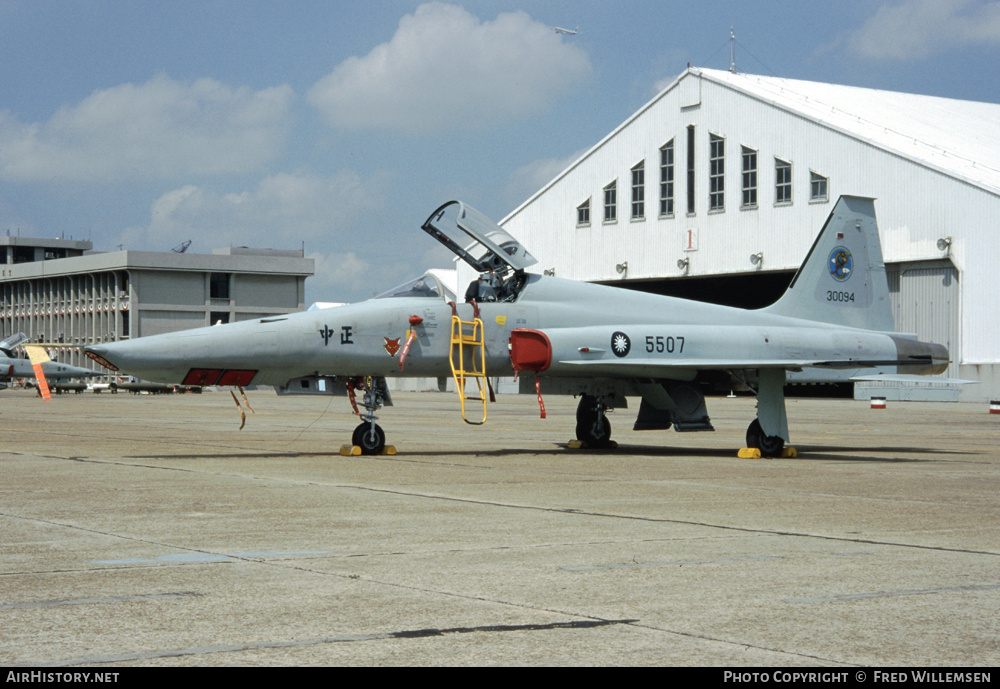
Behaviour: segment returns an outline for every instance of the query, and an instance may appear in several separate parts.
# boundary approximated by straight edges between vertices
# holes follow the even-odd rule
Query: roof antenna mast
[[[730,61],[729,72],[736,74],[735,55],[735,35],[733,26],[731,24],[730,35]]]

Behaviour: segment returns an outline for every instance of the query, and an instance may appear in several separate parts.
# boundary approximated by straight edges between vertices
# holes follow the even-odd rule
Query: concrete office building
[[[91,253],[91,242],[14,237],[0,237],[0,258],[7,256],[0,268],[0,337],[23,331],[33,341],[63,342],[76,345],[111,341],[303,310],[305,279],[314,273],[314,261],[303,257],[303,252],[235,247],[215,250],[212,254],[130,251]],[[67,348],[59,353],[59,360],[73,365],[95,367],[78,350]]]

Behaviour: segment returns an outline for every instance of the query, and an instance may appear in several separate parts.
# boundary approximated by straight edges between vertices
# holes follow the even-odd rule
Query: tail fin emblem
[[[843,282],[850,278],[853,268],[853,258],[849,250],[842,246],[837,246],[831,252],[828,262],[828,267],[831,275],[836,281]]]

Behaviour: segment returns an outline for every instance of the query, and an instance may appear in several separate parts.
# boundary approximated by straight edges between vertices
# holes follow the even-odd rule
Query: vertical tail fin
[[[873,199],[853,196],[841,196],[832,211],[803,263],[783,296],[764,311],[780,315],[853,327],[887,332],[895,329],[889,298],[888,284],[875,215]]]

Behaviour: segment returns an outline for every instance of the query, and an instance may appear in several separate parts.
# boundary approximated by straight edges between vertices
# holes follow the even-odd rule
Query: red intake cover
[[[510,337],[510,355],[513,368],[517,371],[526,370],[540,372],[549,368],[552,360],[552,348],[549,339],[543,332],[530,329],[512,329]]]

